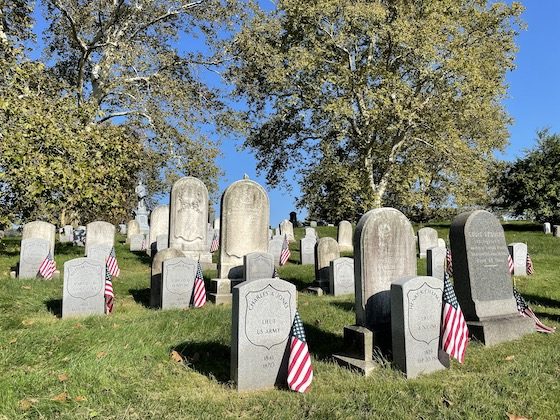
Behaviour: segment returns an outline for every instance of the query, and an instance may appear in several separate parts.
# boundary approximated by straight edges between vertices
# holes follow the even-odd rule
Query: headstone
[[[54,257],[55,249],[55,245],[56,227],[52,224],[47,222],[39,221],[35,221],[24,224],[22,232],[22,240],[35,238],[42,239],[46,240],[49,244],[49,250]]]
[[[445,247],[441,247],[437,247],[429,248],[427,251],[427,275],[443,280],[445,272],[446,256],[447,250]]]
[[[290,241],[291,242],[295,240],[292,223],[288,220],[284,220],[280,223],[279,227],[280,231],[280,235],[283,237],[285,234],[287,237],[289,242]]]
[[[551,224],[549,222],[545,222],[543,225],[543,230],[545,234],[551,234],[552,232],[551,228]]]
[[[317,227],[317,221],[310,221],[310,227],[314,227],[313,228]]]
[[[156,239],[156,251],[158,252],[164,249],[168,248],[168,235],[166,234],[160,234],[162,235],[158,235]]]
[[[296,310],[296,287],[292,284],[280,279],[264,278],[241,283],[233,288],[232,325],[231,356],[231,378],[235,383],[238,391],[266,389],[274,387],[274,385],[285,386],[287,379],[287,372],[289,353],[289,337]]]
[[[340,257],[340,253],[337,241],[333,238],[329,237],[325,237],[318,240],[315,247],[315,281],[314,286],[318,287],[326,293],[329,291],[330,273],[330,262]]]
[[[137,252],[142,251],[145,246],[146,238],[145,234],[139,233],[141,234],[136,234],[131,236],[130,243],[130,251],[133,252]]]
[[[187,257],[175,257],[163,261],[162,276],[161,308],[166,309],[189,308],[193,292],[195,279],[197,271],[197,261]]]
[[[140,228],[138,221],[134,220],[132,220],[127,223],[127,238],[126,242],[129,243],[132,235],[139,234],[141,233]]]
[[[330,293],[335,296],[351,294],[355,294],[354,267],[354,262],[352,258],[342,257],[343,258],[338,258],[330,262]]]
[[[97,221],[87,224],[87,231],[85,249],[85,255],[88,257],[93,257],[93,251],[97,254],[99,253],[101,248],[108,250],[104,259],[104,261],[114,244],[115,232],[115,225],[102,221]],[[92,250],[96,247],[96,251]]]
[[[88,258],[76,258],[64,263],[64,269],[63,299],[62,306],[62,317],[64,318],[76,316],[101,315],[105,313],[105,300],[104,296],[105,282],[105,262]]]
[[[306,227],[305,230],[305,235],[306,237],[311,236],[309,237],[317,238],[317,234],[315,229],[311,227]]]
[[[553,225],[553,236],[556,237],[560,237],[560,225]]]
[[[59,240],[61,243],[65,243],[72,242],[74,237],[73,232],[73,227],[70,225],[66,225],[63,227],[63,231],[64,232],[59,235]]]
[[[105,262],[111,251],[112,247],[112,246],[107,245],[103,244],[96,244],[89,247],[88,258],[96,260]]]
[[[220,220],[219,218],[215,218],[213,222],[213,226],[211,226],[215,229],[220,229]]]
[[[180,179],[174,183],[171,193],[170,204],[169,247],[178,249],[186,256],[190,257],[203,263],[212,263],[212,257],[207,246],[207,237],[208,231],[207,227],[208,213],[208,190],[202,181],[194,177],[187,176]]]
[[[79,226],[74,230],[73,237],[73,245],[81,247],[85,247],[86,237],[86,235],[87,231],[85,226]]]
[[[29,239],[23,239],[21,242],[18,277],[23,279],[26,278],[34,278],[38,275],[39,268],[49,252],[50,243],[46,239],[38,238],[31,238]]]
[[[514,264],[514,268],[513,275],[518,276],[527,276],[526,264],[527,260],[527,244],[523,243],[509,243],[508,246],[509,255],[510,254]]]
[[[244,281],[250,281],[265,278],[271,278],[275,270],[274,258],[270,253],[254,252],[255,253],[250,253],[244,256]]]
[[[209,222],[207,230],[207,242],[206,246],[208,250],[210,250],[213,238],[215,231],[215,229],[213,229],[211,224]]]
[[[161,303],[162,289],[162,278],[163,262],[169,259],[180,257],[184,257],[181,251],[173,248],[167,248],[155,254],[152,263],[150,289],[150,307],[160,307]]]
[[[437,240],[438,245],[436,246],[446,248],[446,243],[444,239],[442,238],[438,238],[438,242]]]
[[[306,236],[300,240],[300,258],[301,264],[315,264],[315,248],[317,241],[316,236]]]
[[[279,266],[280,255],[282,250],[283,243],[284,241],[282,237],[275,237],[268,242],[268,253],[272,255],[273,257],[275,266]]]
[[[148,242],[146,248],[146,253],[151,256],[157,252],[157,237],[160,235],[167,235],[169,231],[169,205],[159,205],[153,209],[150,216],[149,237]]]
[[[424,276],[412,277],[399,279],[391,284],[391,319],[393,362],[397,368],[404,372],[407,378],[414,378],[421,374],[425,374],[444,369],[449,366],[449,356],[440,348],[441,314],[442,308],[443,280],[434,277]]]
[[[452,222],[450,230],[450,242],[453,259],[454,287],[457,298],[465,317],[470,334],[486,345],[492,345],[514,339],[534,331],[534,323],[531,319],[519,316],[513,294],[512,282],[508,266],[508,255],[503,228],[497,218],[487,211],[477,210],[460,214]]]
[[[127,233],[127,225],[125,224],[121,224],[117,225],[119,226],[119,233],[122,234],[126,235]]]
[[[340,251],[343,252],[349,252],[353,251],[352,238],[352,226],[350,222],[344,220],[339,223],[337,239]]]
[[[418,241],[419,255],[420,258],[426,258],[426,253],[427,249],[438,246],[438,234],[436,230],[432,228],[428,227],[420,228],[417,233],[418,237]]]

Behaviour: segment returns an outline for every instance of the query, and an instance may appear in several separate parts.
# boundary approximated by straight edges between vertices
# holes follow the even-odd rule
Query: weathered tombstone
[[[140,225],[137,220],[132,220],[127,223],[127,238],[126,242],[129,243],[132,235],[139,234],[141,233],[140,229]]]
[[[329,292],[330,273],[329,275],[330,267],[330,262],[340,257],[340,253],[337,241],[333,238],[329,237],[319,238],[315,247],[315,281],[313,287],[309,288],[311,292],[315,291],[321,294],[320,288],[325,293]]]
[[[317,227],[317,221],[310,221],[310,227],[314,227],[313,228]]]
[[[527,276],[527,269],[526,271],[527,263],[527,244],[523,243],[509,243],[508,246],[508,250],[511,257],[514,265],[513,270],[513,275],[518,276]]]
[[[115,225],[102,221],[96,221],[88,224],[87,227],[87,231],[85,249],[85,255],[88,257],[94,257],[94,252],[96,256],[105,260],[114,244],[115,232]],[[100,255],[102,249],[106,251],[105,256]]]
[[[89,251],[87,257],[96,260],[105,262],[111,251],[112,247],[112,246],[107,245],[103,244],[96,244],[91,246],[90,245]]]
[[[287,237],[289,242],[290,241],[291,242],[295,240],[292,223],[288,220],[284,219],[280,224],[279,227],[280,231],[280,235],[283,237],[285,234]]]
[[[308,237],[308,236],[310,237],[317,238],[317,234],[315,229],[311,227],[306,227],[305,230],[305,236]]]
[[[218,268],[219,279],[212,279],[210,298],[214,303],[231,303],[231,279],[241,279],[243,275],[243,257],[252,252],[268,252],[269,200],[266,192],[262,186],[249,179],[243,179],[233,183],[224,191],[221,201],[220,257]]]
[[[354,267],[354,262],[352,258],[342,257],[343,258],[338,258],[330,262],[330,293],[335,296],[350,294],[355,294]]]
[[[175,182],[171,190],[170,205],[169,247],[178,249],[186,255],[203,263],[212,263],[212,257],[207,246],[208,190],[202,181],[194,177],[187,176],[182,178]]]
[[[214,234],[215,233],[215,229],[212,228],[211,224],[208,224],[207,233],[207,242],[206,246],[208,250],[210,250]]]
[[[73,245],[81,247],[85,247],[86,237],[86,235],[87,231],[85,226],[78,226],[74,231],[73,241]]]
[[[287,378],[287,367],[289,355],[289,337],[296,310],[296,287],[292,284],[280,279],[264,278],[241,283],[233,288],[232,325],[231,356],[231,378],[235,383],[238,391],[266,389],[271,388],[275,385],[285,386]]]
[[[449,366],[449,357],[440,347],[441,315],[442,307],[443,281],[438,278],[427,276],[413,276],[400,279],[391,284],[391,318],[393,362],[397,368],[404,372],[407,378],[414,378],[421,374],[425,374],[444,369]]]
[[[76,258],[64,263],[64,269],[63,299],[62,306],[62,317],[64,318],[76,316],[101,315],[105,313],[105,300],[104,296],[105,282],[105,262],[89,258]]]
[[[368,375],[373,369],[372,348],[377,347],[387,353],[391,346],[390,299],[390,287],[392,282],[404,277],[416,275],[415,237],[411,222],[399,211],[392,208],[381,208],[367,211],[359,221],[354,234],[354,247],[355,293],[356,325],[344,327],[345,354],[334,356],[341,365],[349,365]]]
[[[549,222],[545,222],[543,225],[543,230],[545,234],[552,234],[551,225]]]
[[[220,229],[220,218],[215,218],[213,222],[213,226],[211,226],[215,229]]]
[[[161,303],[162,285],[162,278],[163,262],[166,260],[178,257],[184,257],[183,253],[177,249],[173,248],[168,248],[156,253],[152,262],[150,289],[150,307],[160,307]]]
[[[447,249],[445,247],[441,247],[432,247],[427,250],[427,275],[443,280],[444,279],[446,258]]]
[[[560,225],[553,225],[553,236],[556,237],[560,237]]]
[[[197,261],[187,257],[175,257],[163,261],[162,276],[161,307],[163,309],[188,308],[190,304],[193,292],[195,279],[197,270]]]
[[[315,264],[315,248],[317,241],[316,236],[306,236],[300,240],[300,258],[301,264]]]
[[[127,232],[127,225],[125,224],[120,224],[118,225],[119,227],[119,233],[121,234],[125,234],[126,236]]]
[[[143,250],[145,246],[146,237],[144,234],[140,233],[141,234],[136,234],[131,236],[130,241],[130,251],[133,252],[138,252]]]
[[[436,230],[432,228],[428,227],[420,228],[417,233],[418,237],[418,241],[419,257],[422,258],[426,258],[426,253],[427,249],[438,246],[438,234]]]
[[[50,242],[45,239],[39,238],[31,238],[21,240],[20,257],[18,276],[20,278],[34,278],[37,276],[40,266],[49,253]]]
[[[47,222],[39,221],[35,221],[24,224],[22,232],[22,240],[36,238],[47,240],[49,244],[49,250],[54,257],[55,246],[56,228],[53,224]]]
[[[74,237],[73,232],[73,227],[70,225],[66,225],[63,227],[63,231],[64,232],[59,235],[59,240],[61,243],[65,243],[72,242]]]
[[[156,239],[156,251],[158,252],[164,249],[168,248],[168,235],[166,234],[161,234],[163,235],[158,235]]]
[[[438,238],[437,244],[439,244],[436,246],[446,248],[446,243],[444,239],[442,238]]]
[[[353,251],[352,238],[352,226],[350,222],[344,220],[339,223],[338,230],[337,239],[340,251],[343,252],[349,252]]]
[[[271,278],[275,270],[275,265],[273,256],[269,253],[255,252],[254,253],[250,253],[244,256],[244,281],[250,281],[265,278]]]
[[[279,266],[280,255],[282,250],[283,242],[284,242],[283,237],[278,236],[272,239],[268,242],[268,253],[272,255],[273,257],[275,266]]]
[[[514,298],[511,278],[508,266],[508,255],[503,228],[497,218],[487,211],[478,210],[459,214],[452,223],[450,230],[450,242],[453,259],[454,285],[457,298],[465,317],[470,334],[487,346],[515,339],[534,331],[534,323],[531,319],[519,316]]]
[[[151,256],[157,252],[157,237],[160,235],[167,235],[169,230],[169,205],[159,205],[152,210],[150,217],[149,233],[149,237],[148,242],[146,248],[146,253]]]

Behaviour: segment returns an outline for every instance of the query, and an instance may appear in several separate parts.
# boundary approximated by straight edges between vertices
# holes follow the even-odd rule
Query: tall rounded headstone
[[[283,220],[280,224],[279,226],[280,230],[280,234],[282,237],[286,234],[288,241],[293,241],[295,240],[293,228],[293,224],[288,220]]]
[[[104,262],[114,245],[114,241],[116,229],[114,225],[110,223],[102,221],[96,221],[88,224],[87,229],[85,249],[85,256],[92,258],[96,258]]]
[[[543,230],[545,234],[552,234],[551,224],[549,222],[545,222],[543,225]]]
[[[146,251],[148,255],[156,254],[157,250],[157,237],[160,235],[167,235],[169,230],[169,205],[160,205],[153,209],[150,216],[149,238],[148,242],[148,246],[146,247]]]
[[[427,254],[427,250],[433,247],[438,247],[438,234],[436,230],[432,228],[428,227],[423,228],[419,229],[417,233],[418,237],[418,241],[419,255],[420,258],[426,258]]]
[[[126,235],[127,233],[127,238],[126,242],[129,243],[132,236],[136,235],[141,233],[140,229],[140,225],[138,221],[134,220],[132,220],[127,223],[127,230]]]
[[[517,242],[508,244],[508,251],[512,258],[513,264],[513,275],[518,276],[527,276],[527,255],[528,251],[527,248],[527,244]]]
[[[330,289],[330,262],[340,258],[340,253],[337,241],[331,237],[324,237],[317,240],[315,247],[315,281],[314,286],[321,288],[323,291],[328,293]]]
[[[339,223],[338,229],[338,233],[337,237],[339,248],[341,252],[349,252],[353,251],[352,238],[352,226],[350,222],[344,220]]]
[[[35,221],[24,224],[22,232],[22,240],[27,239],[42,239],[46,240],[49,244],[49,249],[53,257],[54,255],[56,229],[55,225],[47,222],[41,221]]]
[[[150,307],[161,307],[162,291],[162,280],[163,262],[169,259],[180,257],[184,257],[184,254],[179,250],[172,248],[167,248],[156,253],[152,261],[150,291]]]

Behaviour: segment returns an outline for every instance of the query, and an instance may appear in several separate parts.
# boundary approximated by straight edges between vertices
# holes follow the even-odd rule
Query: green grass
[[[557,419],[560,412],[560,334],[533,334],[517,341],[487,348],[475,342],[469,345],[464,366],[453,361],[451,369],[408,381],[386,362],[366,378],[332,363],[331,355],[342,349],[342,328],[354,322],[353,298],[347,297],[315,296],[299,293],[298,300],[314,362],[315,377],[310,394],[301,395],[284,390],[238,393],[229,381],[231,307],[207,305],[202,309],[159,311],[148,308],[150,263],[147,257],[131,253],[120,242],[116,249],[121,267],[121,278],[115,279],[116,313],[110,316],[63,320],[58,317],[62,292],[62,278],[51,281],[10,279],[9,272],[19,259],[19,239],[5,238],[0,247],[0,419],[36,418],[163,419],[194,418],[418,418],[507,418],[507,413],[538,419]],[[560,239],[542,234],[539,226],[524,224],[505,225],[507,241],[527,242],[536,270],[535,276],[514,280],[533,308],[546,324],[560,326],[560,284],[558,278],[560,263]],[[294,283],[300,291],[313,281],[314,267],[296,265],[298,241],[292,245],[292,263],[280,268],[280,276]],[[83,249],[57,244],[56,263],[62,269],[63,262],[82,255]],[[173,362],[169,356],[173,349],[185,355],[185,363]],[[335,236],[336,228],[320,227],[319,236]],[[436,225],[441,237],[447,238],[448,225]],[[426,273],[423,260],[418,266],[419,275]],[[295,229],[296,239],[301,237],[302,229]],[[210,279],[216,273],[206,272],[205,276]]]

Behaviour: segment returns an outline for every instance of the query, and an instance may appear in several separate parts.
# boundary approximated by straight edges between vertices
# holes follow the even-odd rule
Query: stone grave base
[[[373,341],[374,337],[373,332],[365,327],[355,325],[344,327],[344,346],[347,351],[343,354],[334,354],[333,357],[336,362],[342,366],[354,369],[363,375],[367,376],[374,370],[376,366],[373,360]]]
[[[209,300],[213,303],[217,305],[224,304],[232,304],[232,294],[231,292],[232,288],[243,281],[243,279],[212,279],[210,286]]]
[[[318,295],[316,296],[321,296],[325,294],[323,289],[317,286],[310,286],[305,289],[305,291],[311,294]]]
[[[487,346],[495,345],[500,343],[514,340],[535,331],[534,320],[524,317],[518,314],[512,314],[511,316],[488,319],[480,321],[468,321],[467,325],[471,336]]]

